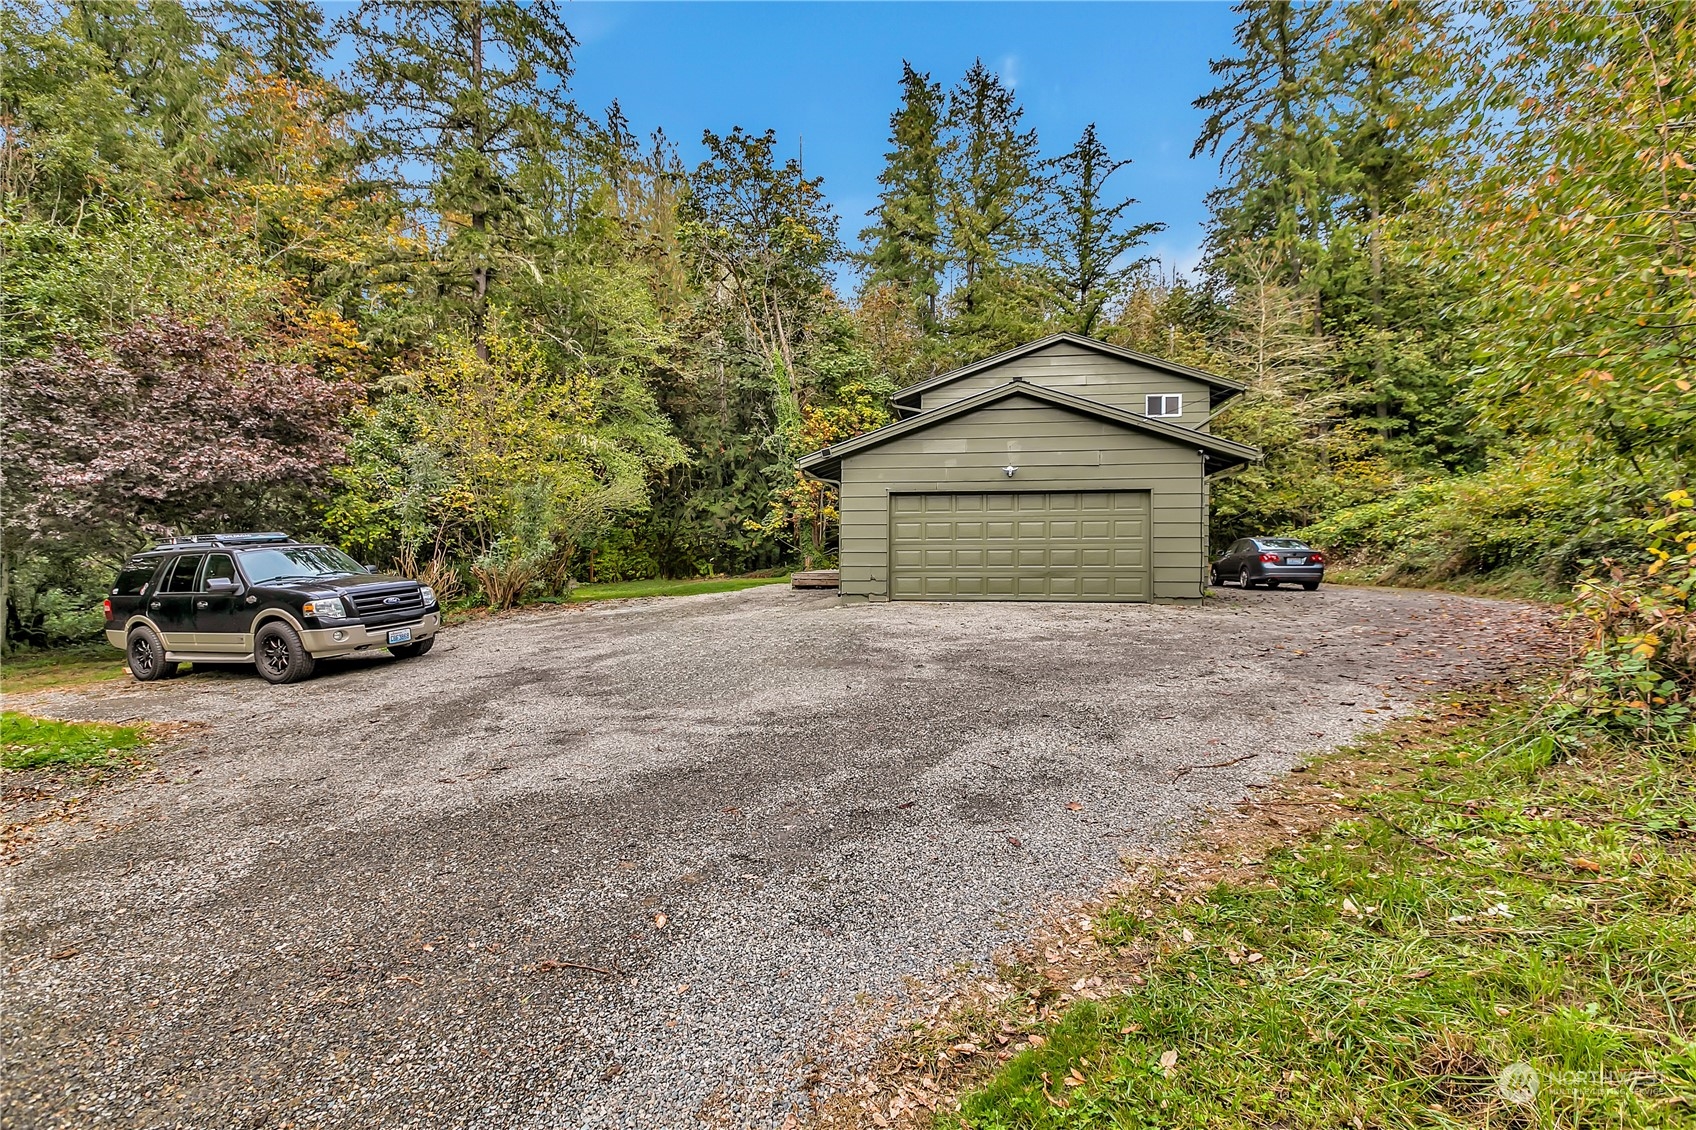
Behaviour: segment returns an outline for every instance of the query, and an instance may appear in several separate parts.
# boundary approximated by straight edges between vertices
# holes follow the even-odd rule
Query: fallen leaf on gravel
[[[71,946],[56,952],[51,955],[52,960],[64,960],[77,955],[80,951],[79,947]]]
[[[1074,801],[1068,803],[1065,807],[1070,811],[1076,812],[1081,811],[1084,806],[1079,802]]]
[[[656,929],[663,930],[669,925],[669,917],[663,912],[657,912],[653,917],[653,924]]]
[[[690,983],[679,983],[676,990],[678,994],[687,994],[690,990]]]
[[[1015,837],[1007,836],[1007,842],[1016,848],[1021,848],[1023,845],[1021,840]]]

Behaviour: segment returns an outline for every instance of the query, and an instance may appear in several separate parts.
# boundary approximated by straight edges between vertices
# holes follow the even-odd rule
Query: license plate
[[[1293,557],[1285,559],[1288,565],[1297,566],[1305,565],[1307,562],[1307,558],[1303,557]]]
[[[387,632],[387,643],[392,645],[409,642],[412,637],[411,629],[398,629]]]

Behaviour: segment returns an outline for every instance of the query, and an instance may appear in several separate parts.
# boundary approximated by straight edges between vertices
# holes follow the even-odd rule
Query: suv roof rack
[[[284,532],[273,531],[269,532],[220,533],[196,535],[175,536],[162,539],[156,549],[188,545],[213,545],[224,546],[289,543],[294,542],[292,536]]]

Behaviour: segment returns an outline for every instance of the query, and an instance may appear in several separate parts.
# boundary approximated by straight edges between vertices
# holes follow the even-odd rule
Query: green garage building
[[[804,457],[799,464],[809,476],[838,485],[840,496],[840,592],[844,600],[1182,601],[1200,599],[1206,582],[1208,475],[1258,459],[1256,449],[1209,434],[1209,419],[1244,386],[1215,375],[1072,334],[1057,334],[910,386],[895,395],[900,421]]]

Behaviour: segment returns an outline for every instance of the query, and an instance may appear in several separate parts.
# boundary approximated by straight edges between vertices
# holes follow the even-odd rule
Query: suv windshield
[[[1259,544],[1268,548],[1291,549],[1304,549],[1308,548],[1307,544],[1299,540],[1286,538],[1264,538],[1259,540]]]
[[[364,568],[339,550],[326,546],[301,546],[297,547],[247,550],[240,553],[241,566],[250,584],[258,585],[280,580],[312,578],[365,572]]]

